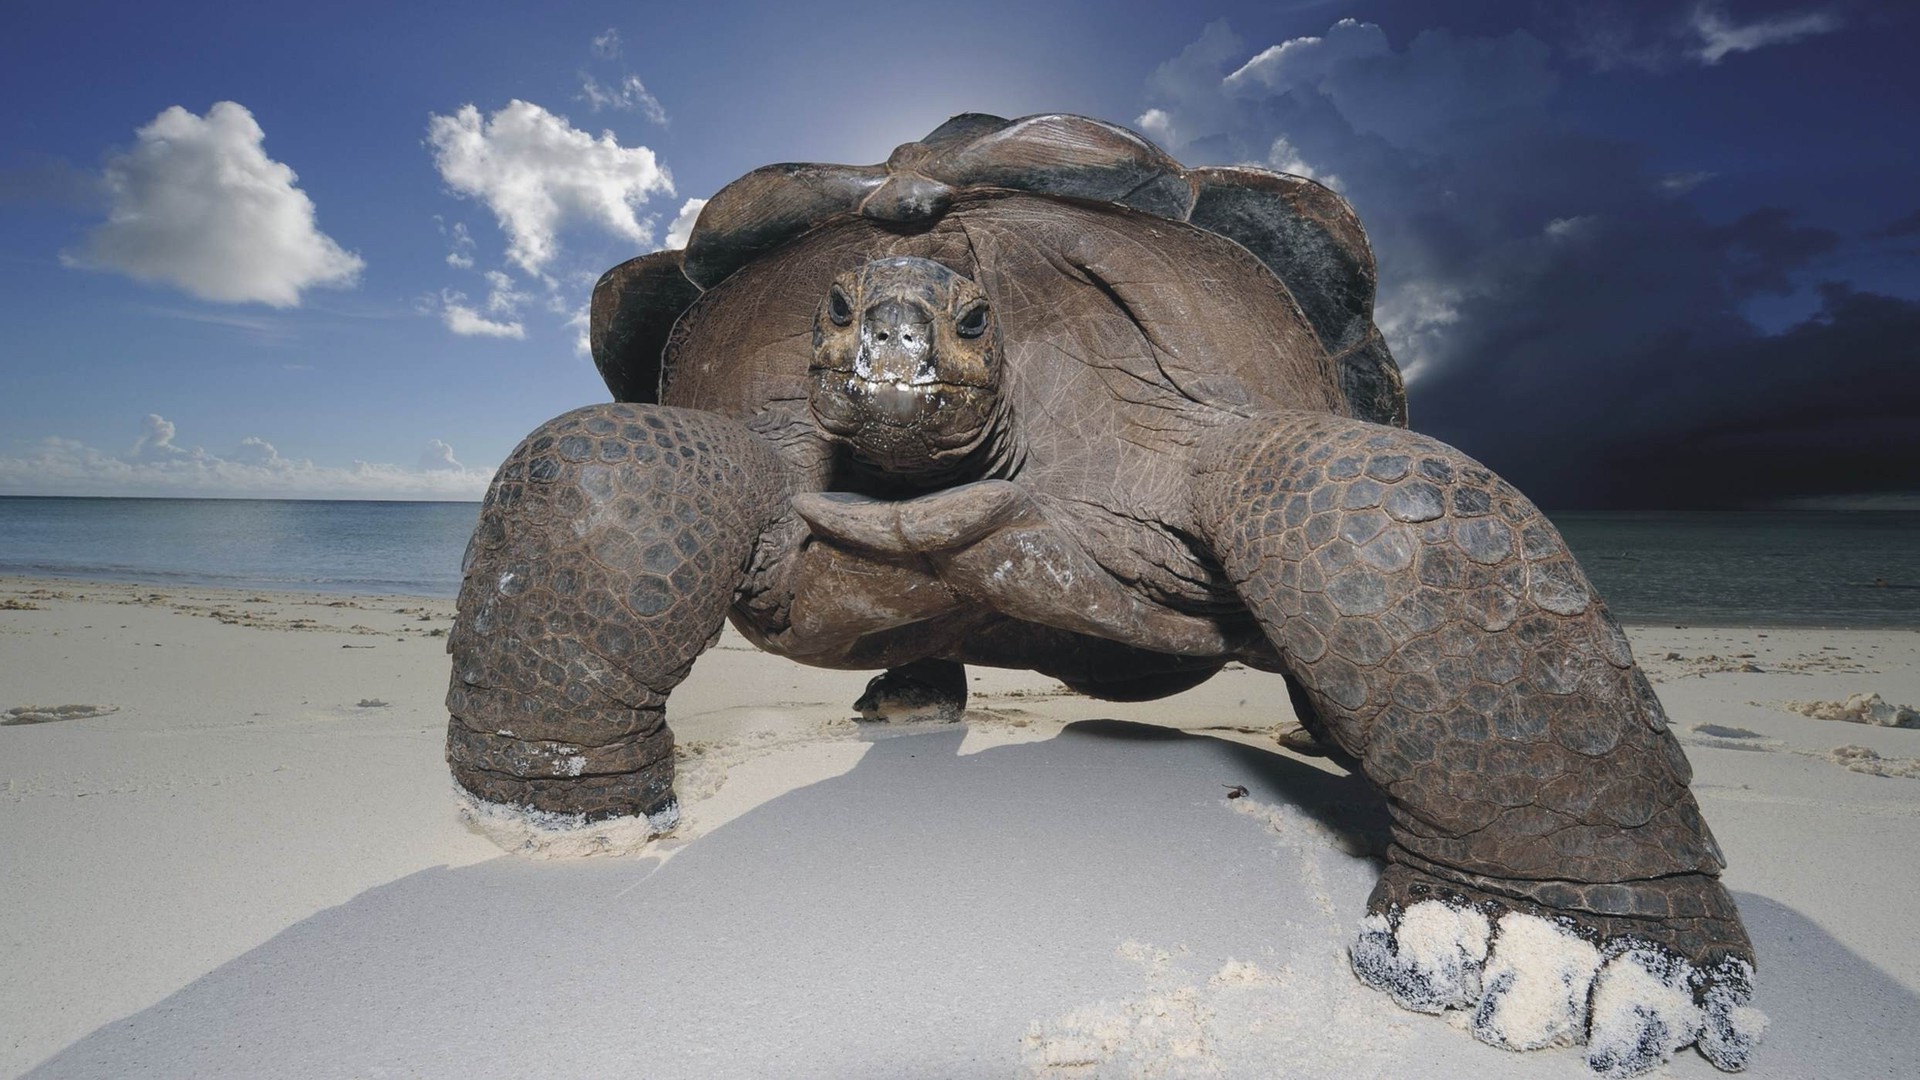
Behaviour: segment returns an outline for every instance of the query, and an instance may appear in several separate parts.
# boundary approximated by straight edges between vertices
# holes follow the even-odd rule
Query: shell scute
[[[702,210],[685,250],[684,269],[687,278],[702,289],[710,288],[753,259],[780,246],[828,218],[851,210],[889,178],[885,166],[852,166],[810,163],[785,163],[761,167],[721,189]]]
[[[665,250],[634,258],[607,271],[595,285],[590,308],[589,341],[595,364],[616,401],[656,403],[659,399],[661,355],[679,315],[699,297],[701,291],[682,273],[682,251]]]
[[[1180,164],[1145,139],[1123,128],[1077,116],[1050,114],[1023,118],[924,161],[921,171],[954,187],[987,186],[1116,203],[1163,217],[1184,219],[1193,195]]]

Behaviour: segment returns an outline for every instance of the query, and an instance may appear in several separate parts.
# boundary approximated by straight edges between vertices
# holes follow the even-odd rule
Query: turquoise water
[[[458,589],[460,560],[479,508],[473,503],[42,498],[0,497],[0,573],[310,591],[452,596]],[[1561,513],[1553,516],[1591,578],[1623,622],[1920,627],[1920,511],[1813,512]]]

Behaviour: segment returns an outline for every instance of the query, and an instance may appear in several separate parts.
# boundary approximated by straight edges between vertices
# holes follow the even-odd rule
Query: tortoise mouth
[[[977,446],[989,428],[999,394],[990,388],[928,379],[912,381],[864,378],[851,372],[823,369],[813,371],[808,402],[817,421],[830,436],[851,446],[862,457],[891,471],[909,472],[943,464]]]
[[[845,372],[826,371],[818,381],[820,388],[859,406],[870,420],[901,425],[927,422],[929,412],[936,414],[967,396],[993,393],[988,387],[931,378],[899,379],[871,378]]]

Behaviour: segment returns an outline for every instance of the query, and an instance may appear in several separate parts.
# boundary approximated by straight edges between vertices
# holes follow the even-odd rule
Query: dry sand
[[[1237,669],[1184,696],[1132,706],[1092,702],[1031,674],[975,670],[973,710],[963,725],[874,727],[849,720],[866,675],[817,671],[759,654],[730,632],[673,698],[686,823],[639,856],[541,861],[509,856],[459,821],[441,757],[449,601],[0,579],[0,1071],[0,1076],[1094,1076],[1581,1077],[1577,1052],[1503,1053],[1357,986],[1342,953],[1371,881],[1378,821],[1356,784],[1274,742],[1291,721],[1279,679]],[[1894,705],[1920,705],[1920,632],[1635,627],[1629,632],[1696,764],[1696,790],[1732,864],[1727,874],[1761,952],[1760,1004],[1775,1020],[1752,1077],[1906,1076],[1919,1056],[1920,959],[1911,902],[1920,873],[1920,730],[1818,719],[1786,707],[1873,692]],[[1689,1053],[1671,1075],[1718,1075]]]

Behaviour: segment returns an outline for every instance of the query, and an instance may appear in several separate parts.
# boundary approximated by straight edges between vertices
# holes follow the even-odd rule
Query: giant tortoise
[[[1724,863],[1689,790],[1690,767],[1620,629],[1552,526],[1522,494],[1455,449],[1407,430],[1402,382],[1372,318],[1374,265],[1363,231],[1344,199],[1309,180],[1246,167],[1186,169],[1132,131],[1081,117],[961,115],[874,166],[783,164],[753,170],[706,204],[686,245],[616,266],[593,291],[593,357],[617,401],[572,411],[534,430],[498,471],[467,554],[454,631],[448,760],[466,795],[485,807],[580,824],[625,815],[665,831],[677,820],[667,698],[728,619],[758,647],[814,666],[882,670],[865,700],[869,712],[964,702],[963,664],[1035,669],[1097,699],[1146,700],[1192,688],[1232,661],[1279,676],[1305,728],[1385,796],[1393,843],[1349,954],[1358,977],[1416,1011],[1467,1010],[1476,1037],[1513,1050],[1583,1042],[1595,1070],[1633,1076],[1690,1043],[1725,1070],[1743,1066],[1764,1019],[1749,1006],[1753,950],[1718,875]]]

